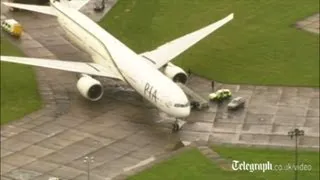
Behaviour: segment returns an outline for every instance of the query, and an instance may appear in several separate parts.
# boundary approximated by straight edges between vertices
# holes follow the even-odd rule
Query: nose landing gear
[[[172,133],[175,133],[179,131],[186,122],[178,119],[177,117],[176,119],[172,126]]]

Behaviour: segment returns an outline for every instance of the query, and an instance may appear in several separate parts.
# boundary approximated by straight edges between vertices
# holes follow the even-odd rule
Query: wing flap
[[[173,59],[207,36],[227,23],[232,20],[234,16],[233,13],[226,17],[201,29],[198,30],[181,37],[176,39],[161,46],[160,46],[154,50],[142,53],[141,56],[150,60],[151,60],[156,63],[156,67],[159,68],[166,64]]]
[[[27,10],[40,13],[49,15],[56,16],[56,14],[53,8],[49,6],[33,5],[29,5],[17,3],[13,3],[3,2],[3,4],[9,7],[11,7],[21,9]]]
[[[66,61],[49,59],[39,58],[16,57],[12,56],[1,56],[1,61],[29,65],[36,66],[48,68],[61,70],[85,74],[112,78],[117,79],[121,79],[122,81],[122,77],[119,76],[111,70],[105,67],[95,63],[78,62]]]

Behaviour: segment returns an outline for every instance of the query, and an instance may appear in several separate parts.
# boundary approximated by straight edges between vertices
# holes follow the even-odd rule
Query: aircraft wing
[[[2,61],[21,64],[30,65],[48,68],[61,70],[66,71],[79,73],[97,76],[107,77],[122,80],[122,77],[113,72],[111,68],[105,67],[95,63],[80,62],[66,61],[49,59],[39,58],[16,57],[13,56],[1,56],[1,61]]]
[[[151,62],[156,65],[157,68],[160,68],[185,51],[207,36],[227,23],[233,19],[234,15],[233,13],[226,17],[201,29],[198,30],[169,42],[161,46],[160,46],[154,50],[143,53],[139,55],[141,56],[150,62]]]
[[[51,6],[34,5],[24,4],[16,3],[2,2],[5,6],[21,9],[32,11],[45,14],[49,15],[56,16],[56,14],[54,10]]]

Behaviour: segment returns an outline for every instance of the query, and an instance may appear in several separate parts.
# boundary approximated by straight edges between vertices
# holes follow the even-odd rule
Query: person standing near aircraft
[[[212,79],[211,84],[212,91],[214,91],[215,81],[213,80]]]

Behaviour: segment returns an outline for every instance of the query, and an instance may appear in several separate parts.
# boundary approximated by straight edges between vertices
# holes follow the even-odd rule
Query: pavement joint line
[[[93,150],[87,153],[88,154],[92,154],[99,151],[104,148],[107,148],[108,146],[112,146],[111,145],[116,143],[119,142],[119,139],[114,139],[112,142],[106,145],[99,148]],[[133,152],[135,152],[135,150],[125,153],[123,156],[120,157],[122,157],[129,154]],[[103,163],[102,165],[106,163],[104,162],[108,162],[106,161],[101,162]],[[121,138],[121,139],[120,141],[125,139],[127,138]],[[57,152],[54,152],[50,154],[56,153]],[[80,158],[77,158],[73,160],[79,159]],[[71,163],[69,162],[64,165]],[[69,145],[75,144],[73,143]],[[76,143],[79,141],[75,142]],[[96,168],[99,166],[95,167]]]
[[[133,150],[131,151],[129,151],[116,158],[112,160],[111,159],[111,163],[114,161],[116,161],[133,153],[135,151]],[[105,166],[107,161],[103,161],[102,163],[101,161],[101,164],[93,168],[92,169],[91,171],[94,171],[96,169],[98,169],[104,166]],[[122,172],[118,173],[121,174],[121,173]]]
[[[241,134],[244,135],[265,135],[270,136],[274,135],[279,136],[287,136],[287,134],[282,133],[278,132],[280,133],[267,133],[259,132],[261,133],[251,132],[245,132],[245,131]],[[218,133],[229,133],[236,134],[236,132],[232,131],[225,131],[217,130],[213,132]],[[308,137],[315,137],[315,138],[319,137],[318,134],[314,133],[315,134],[308,134]]]
[[[266,148],[279,149],[279,148],[283,149],[294,150],[294,146],[293,142],[292,145],[284,144],[277,144],[259,143],[255,143],[249,144],[241,142],[231,143],[230,143],[217,142],[213,144],[216,145],[226,145],[240,147],[245,147],[262,148]],[[318,151],[319,149],[319,147],[315,145],[316,146],[303,145],[299,145],[299,148],[314,151]]]
[[[240,123],[236,128],[236,132],[235,141],[240,141],[241,136],[243,133],[244,132],[243,129],[246,122],[246,117],[248,116],[248,112],[245,112],[245,114],[243,118],[241,118],[241,122]]]
[[[51,93],[53,94],[57,94],[60,96],[62,91],[67,91],[67,97],[69,97],[68,103],[71,104],[70,100],[74,102],[74,98],[70,98],[73,96],[69,94],[71,93],[65,88],[64,84],[56,83],[49,83],[49,87],[52,89],[53,86],[60,86],[64,87],[61,91],[60,87],[59,90],[56,90],[55,88],[54,92]],[[215,122],[222,123],[226,123],[224,122],[220,122],[220,119],[218,122],[217,116],[214,116],[212,124],[213,124],[211,132],[211,134],[220,131],[215,131],[213,126],[214,126]],[[253,146],[259,146],[259,144],[263,146],[271,147],[278,146],[278,147],[283,145],[277,145],[265,143],[257,143],[252,145]],[[50,112],[58,111],[62,111],[56,108],[61,103],[60,100],[54,99],[54,101],[56,101],[54,106],[56,107],[55,109],[50,108]],[[249,90],[251,92],[249,98],[251,102],[253,95],[254,97],[254,92],[252,92]],[[49,82],[55,80],[50,78],[45,78],[46,81],[44,82]],[[316,134],[316,133],[312,134],[308,134],[308,137],[314,138],[313,135],[317,137]],[[37,71],[42,77],[43,78],[44,71]],[[301,146],[306,148],[310,148],[311,145],[304,145],[306,146],[301,145]],[[273,133],[271,131],[269,135],[277,135],[277,133]],[[256,87],[255,86],[254,91],[260,90],[262,90]],[[244,143],[242,142],[233,142],[237,145],[238,144]],[[11,123],[15,126],[19,127],[19,124],[17,124]],[[250,113],[246,111],[247,112],[244,112],[246,116],[244,118]],[[77,126],[87,121],[82,121],[82,122],[76,125]],[[220,111],[216,110],[218,112],[214,114],[216,115],[218,113],[222,113]],[[66,131],[67,130],[64,130],[62,131],[58,133],[62,133]],[[69,146],[70,144],[61,148],[60,149],[64,148]],[[125,100],[119,100],[123,102],[128,102]],[[132,152],[132,153],[139,150],[139,148],[136,149],[136,150]],[[229,132],[226,133],[236,133],[233,131]],[[236,89],[241,86],[236,85]],[[145,106],[140,104],[140,103],[137,105],[141,105],[142,108],[143,107]],[[108,110],[108,114],[110,112],[112,112],[112,110]],[[165,127],[165,129],[171,130],[170,129],[170,128]],[[254,133],[253,131],[252,135],[256,135],[255,131]],[[52,149],[55,150],[53,151],[59,152],[59,150]],[[140,123],[144,125],[150,125],[148,124],[150,123],[146,124]],[[314,148],[318,148],[318,146],[313,146]],[[93,116],[95,117],[99,116],[98,114],[96,115]],[[71,109],[66,109],[66,111],[69,111]],[[81,141],[80,139],[79,141],[75,141],[74,143]],[[287,146],[291,148],[291,145],[287,145]],[[220,84],[221,88],[223,85],[224,84]],[[134,124],[138,124],[139,123],[134,122]],[[45,100],[47,101],[51,101],[50,98],[49,100]],[[84,119],[88,119],[87,116],[86,118],[82,118]],[[309,106],[311,102],[309,100]],[[131,104],[135,105],[137,104],[133,103]],[[117,107],[115,107],[111,109],[115,109]],[[197,133],[197,131],[194,131],[194,133]],[[28,123],[26,122],[25,122],[21,124]],[[131,102],[131,100],[127,100],[130,102]],[[279,89],[282,91],[282,88]],[[277,106],[278,109],[280,106]],[[281,107],[285,107],[286,106],[281,106]],[[48,112],[44,113],[47,114],[48,114]],[[160,129],[161,129],[161,127],[157,128]],[[28,131],[30,129],[28,128],[27,128]],[[267,137],[270,139],[270,136]],[[135,171],[135,169],[131,170],[134,171]],[[72,115],[72,117],[76,117],[74,116]],[[92,116],[90,115],[90,117],[94,117]],[[244,121],[247,119],[243,119]],[[87,134],[91,134],[93,133],[89,133]],[[155,156],[156,158],[157,160],[157,156]],[[193,79],[194,77],[190,78]],[[119,99],[114,98],[117,100]],[[70,113],[73,114],[74,112]],[[58,115],[60,114],[61,115],[60,113],[58,113]],[[33,129],[34,128],[29,128],[31,129]],[[217,109],[216,106],[215,109]],[[310,109],[310,107],[307,108]],[[307,112],[308,111],[304,112],[307,113]],[[187,134],[189,132],[188,130]],[[116,141],[118,140],[116,139],[115,139]],[[64,113],[61,114],[63,115]],[[234,123],[237,124],[239,123]],[[277,124],[272,124],[275,125]],[[124,139],[126,138],[125,136]]]
[[[167,152],[168,153],[163,153],[154,156],[155,160],[151,161],[152,162],[147,163],[144,165],[137,167],[134,169],[127,171],[123,172],[123,173],[116,176],[110,179],[117,180],[121,180],[125,179],[130,176],[138,173],[143,171],[144,170],[149,168],[156,164],[158,164],[165,161],[170,159],[172,157],[182,152],[189,150],[194,149],[194,145],[189,145],[191,146],[185,146],[175,151]]]
[[[143,160],[136,164],[135,165],[123,168],[123,171],[126,172],[137,168],[145,165],[149,163],[150,163],[156,159],[154,158],[156,157],[152,156],[148,158],[144,160]]]
[[[33,143],[28,146],[21,149],[22,150],[14,151],[14,153],[19,153],[31,147],[32,146],[40,146],[38,145],[38,144],[48,139],[44,138],[43,140]],[[54,149],[46,148],[48,147],[42,147],[44,148],[51,150],[52,150]],[[28,155],[27,155],[23,154],[24,156],[33,157]],[[55,153],[53,152],[48,154],[46,155],[49,155]],[[35,132],[40,134],[42,133],[39,132]],[[49,137],[55,137],[56,135],[52,136]],[[0,147],[2,148],[0,149],[6,149],[4,148]],[[44,133],[43,135],[45,135]],[[43,146],[41,146],[39,147],[41,147]],[[8,150],[7,148],[6,150]],[[10,149],[9,151],[11,151]]]
[[[67,167],[73,169],[74,169],[81,172],[79,175],[83,174],[81,173],[87,174],[87,171],[79,169],[72,167],[71,167],[64,165],[59,165],[59,166],[51,170],[44,173],[45,174],[52,175],[50,176],[54,177],[53,172],[62,168],[63,167]],[[60,179],[63,180],[64,180],[64,178]],[[76,175],[74,178],[77,177]],[[51,173],[53,174],[50,174]]]
[[[283,94],[283,90],[281,87],[279,97],[277,101],[276,111],[275,113],[276,115],[278,111],[279,113],[279,106],[280,102],[283,97],[284,93]],[[271,129],[271,133],[273,133],[275,129],[276,124],[275,123],[275,119],[276,121],[275,117],[276,117],[274,114],[271,120],[272,125],[273,124]],[[271,142],[271,138],[269,137],[268,136],[268,140],[269,144]]]

